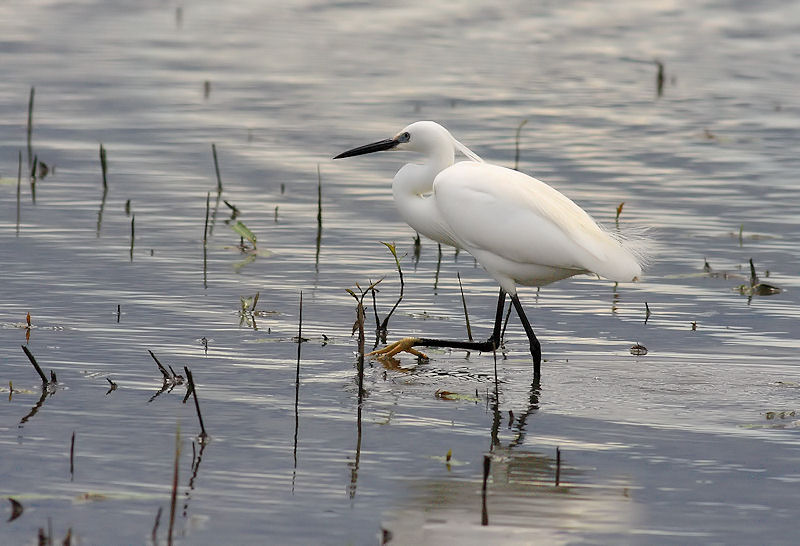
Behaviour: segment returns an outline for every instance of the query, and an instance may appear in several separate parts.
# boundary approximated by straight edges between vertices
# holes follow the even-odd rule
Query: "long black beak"
[[[356,156],[381,151],[389,150],[395,147],[400,143],[396,138],[394,139],[386,139],[376,142],[358,147],[344,152],[334,157],[333,159],[338,159]]]

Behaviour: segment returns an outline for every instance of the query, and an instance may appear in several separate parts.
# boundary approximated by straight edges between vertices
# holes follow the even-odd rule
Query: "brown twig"
[[[21,346],[30,361],[42,380],[43,385],[46,386],[49,384],[49,381],[44,373],[33,355],[26,346]]]

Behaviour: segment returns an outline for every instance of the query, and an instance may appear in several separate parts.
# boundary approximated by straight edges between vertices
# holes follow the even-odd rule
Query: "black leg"
[[[416,346],[441,347],[447,347],[481,351],[486,352],[496,350],[500,345],[500,336],[503,316],[503,312],[505,305],[506,292],[501,288],[499,292],[495,322],[491,336],[484,342],[475,342],[452,340],[446,340],[422,338],[418,339],[414,344]]]
[[[386,356],[392,356],[398,352],[403,351],[411,352],[419,356],[425,356],[411,349],[416,346],[445,347],[487,352],[496,350],[500,346],[503,312],[505,305],[506,292],[501,288],[499,293],[494,328],[491,336],[484,342],[477,342],[423,338],[405,338],[371,354],[382,354]],[[515,294],[511,298],[529,340],[534,369],[534,381],[537,386],[540,375],[541,357],[541,346],[527,318],[517,295]]]
[[[519,300],[518,296],[515,294],[511,296],[513,304],[524,328],[529,340],[531,353],[533,359],[534,369],[534,376],[536,377],[540,376],[541,355],[541,346],[526,316],[523,308]]]
[[[499,348],[500,345],[502,316],[505,305],[506,292],[501,288],[499,292],[496,314],[495,322],[492,335],[489,339],[489,341],[493,341],[494,349]]]

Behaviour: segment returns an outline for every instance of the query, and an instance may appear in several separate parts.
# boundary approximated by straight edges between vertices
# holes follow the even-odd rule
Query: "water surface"
[[[796,429],[800,215],[798,140],[798,3],[610,3],[569,2],[491,7],[477,3],[258,3],[85,2],[8,2],[0,7],[0,48],[5,76],[0,83],[0,349],[4,406],[0,413],[1,493],[24,504],[23,516],[0,525],[1,543],[30,543],[50,521],[56,540],[68,533],[85,544],[148,543],[160,508],[157,541],[166,543],[176,431],[180,427],[181,449],[175,539],[188,544],[243,543],[586,543],[793,543],[800,444]],[[513,167],[519,123],[520,170],[546,180],[611,227],[621,201],[620,226],[651,226],[654,258],[641,283],[618,286],[587,276],[520,293],[544,347],[543,382],[533,386],[525,333],[512,317],[496,367],[493,355],[432,350],[425,365],[403,356],[400,367],[371,362],[365,370],[365,397],[359,407],[353,298],[344,291],[383,277],[376,305],[384,317],[401,289],[393,258],[379,241],[397,242],[405,279],[405,298],[390,323],[390,339],[413,333],[458,338],[466,335],[457,274],[462,280],[476,336],[489,331],[497,287],[468,255],[424,241],[415,258],[412,230],[401,222],[391,203],[390,179],[405,158],[392,154],[335,162],[329,158],[350,147],[390,136],[415,119],[435,119],[488,161]],[[192,369],[210,442],[201,449],[197,417],[183,385],[156,397],[162,379],[147,349],[176,370]],[[238,208],[240,220],[257,236],[258,256],[241,253],[225,201]],[[32,186],[26,136],[28,96],[35,85],[31,153],[52,169]],[[21,349],[26,344],[59,386],[42,400],[41,383]],[[762,280],[784,289],[779,295],[747,297],[750,258]],[[488,526],[480,526],[484,455],[492,456],[487,499]],[[296,385],[300,292],[304,297],[299,389]],[[210,144],[216,143],[224,189],[218,196]],[[109,189],[104,196],[98,149],[107,148]],[[211,214],[204,275],[203,236],[208,192]],[[242,313],[242,300],[258,293],[257,314]],[[665,63],[664,88],[657,94],[655,58]],[[23,172],[17,223],[17,157],[22,151]],[[318,166],[322,182],[322,229],[317,225]],[[367,344],[374,343],[372,309],[368,309]],[[646,357],[629,354],[635,342],[649,348]],[[555,483],[557,447],[561,452],[559,483]],[[68,452],[75,432],[73,473]]]

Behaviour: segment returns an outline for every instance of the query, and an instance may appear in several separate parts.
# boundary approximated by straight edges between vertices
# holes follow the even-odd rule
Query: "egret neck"
[[[393,196],[398,210],[404,221],[419,233],[435,241],[456,247],[460,246],[456,242],[441,215],[432,194],[434,179],[440,172],[454,164],[455,151],[453,143],[446,141],[439,141],[438,145],[426,151],[425,160],[421,163],[410,163],[403,166],[394,177],[392,185]]]

